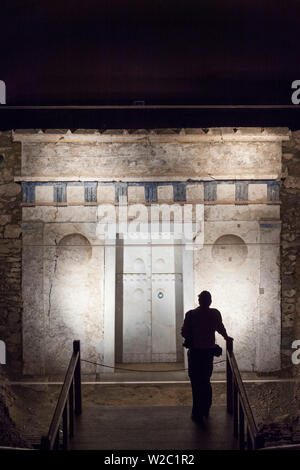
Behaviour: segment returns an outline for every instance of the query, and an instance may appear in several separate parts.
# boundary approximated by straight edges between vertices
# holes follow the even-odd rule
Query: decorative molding
[[[72,133],[70,130],[64,131],[45,132],[41,130],[17,130],[12,133],[14,141],[25,143],[127,143],[135,143],[139,142],[158,143],[186,143],[209,142],[279,142],[289,140],[291,132],[288,128],[218,128],[200,129],[153,129],[149,130],[141,129],[132,130],[121,129],[109,130],[101,132],[100,130],[78,130]]]
[[[138,203],[178,204],[187,203],[226,204],[268,203],[278,203],[280,200],[280,182],[267,180],[226,181],[168,182],[142,182],[136,183],[132,182],[124,183],[126,182],[118,183],[114,182],[106,183],[96,181],[92,182],[22,182],[23,204],[38,205],[95,205],[107,202],[105,201],[97,200],[97,187],[103,185],[110,184],[115,188],[114,204],[127,203],[127,193],[128,187],[139,185],[144,187],[144,201]],[[204,185],[204,200],[192,201],[187,201],[186,196],[186,188],[190,185],[198,185]],[[53,186],[53,202],[49,201],[45,202],[36,201],[35,194],[35,188],[41,186]],[[235,185],[235,200],[218,199],[217,194],[217,190],[222,184],[226,185],[231,184]],[[265,185],[266,189],[266,199],[249,201],[248,192],[252,185]],[[68,202],[68,187],[75,186],[81,186],[84,190],[84,197],[79,201],[73,200]],[[170,186],[173,190],[173,197],[171,201],[167,200],[159,199],[157,189],[161,186]]]
[[[264,174],[258,179],[256,175],[238,178],[234,175],[218,175],[217,177],[207,176],[201,176],[201,178],[197,178],[182,176],[173,176],[151,177],[144,176],[142,177],[135,177],[121,178],[115,177],[112,181],[112,177],[82,177],[70,176],[66,177],[62,176],[57,177],[53,176],[14,176],[14,182],[19,183],[25,182],[46,183],[51,184],[55,182],[81,183],[88,182],[96,182],[106,184],[124,183],[143,184],[146,182],[151,183],[168,183],[172,182],[176,183],[180,182],[184,182],[192,184],[196,184],[200,182],[209,181],[235,182],[238,181],[264,182],[272,180],[278,180],[278,174]]]

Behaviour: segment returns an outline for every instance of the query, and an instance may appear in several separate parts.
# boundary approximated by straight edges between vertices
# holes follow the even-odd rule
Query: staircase
[[[190,419],[191,407],[187,406],[106,407],[99,406],[97,407],[85,407],[82,415],[76,419],[76,431],[74,437],[70,442],[70,449],[77,450],[168,450],[172,449],[181,450],[218,450],[237,449],[237,442],[232,433],[232,418],[227,412],[225,406],[214,406],[207,421],[202,425],[197,424]]]

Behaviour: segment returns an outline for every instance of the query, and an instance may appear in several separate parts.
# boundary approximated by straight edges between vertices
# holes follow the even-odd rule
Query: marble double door
[[[182,279],[182,246],[161,242],[156,244],[130,243],[126,242],[126,245],[122,243],[117,246],[116,295],[116,340],[115,349],[117,362],[131,363],[144,362],[175,362],[183,360],[182,341],[180,334],[183,318]]]

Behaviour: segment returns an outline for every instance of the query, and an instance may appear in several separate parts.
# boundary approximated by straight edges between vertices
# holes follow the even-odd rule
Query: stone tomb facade
[[[23,196],[22,210],[23,250],[23,348],[24,374],[59,374],[65,371],[74,338],[82,341],[82,358],[113,367],[116,362],[183,362],[184,355],[180,333],[185,311],[197,305],[197,295],[202,289],[211,290],[214,306],[220,310],[228,333],[233,336],[236,355],[242,370],[267,372],[280,368],[281,317],[280,308],[280,205],[281,151],[282,142],[290,137],[286,128],[265,129],[255,128],[214,128],[210,129],[115,130],[102,132],[94,131],[16,131],[13,140],[22,143],[22,174],[14,179],[22,184]],[[83,362],[83,373],[105,372],[111,370]],[[122,223],[133,223],[131,237],[125,236]],[[188,238],[185,231],[187,225],[193,229],[193,238]],[[217,342],[224,347],[224,340],[217,334]],[[107,230],[116,227],[115,236]],[[215,368],[225,369],[223,362]]]

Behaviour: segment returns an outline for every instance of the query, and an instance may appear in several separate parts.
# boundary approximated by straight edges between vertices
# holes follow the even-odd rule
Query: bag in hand
[[[222,355],[222,348],[218,345],[216,343],[214,350],[213,349],[214,353],[214,356],[219,357]]]
[[[216,344],[213,350],[213,355],[217,357],[220,357],[222,354],[222,348],[218,345]],[[186,337],[183,346],[188,349],[192,348],[192,338],[190,337]]]
[[[183,347],[188,348],[186,349],[190,349],[192,346],[192,339],[191,337],[187,337],[183,343]]]

